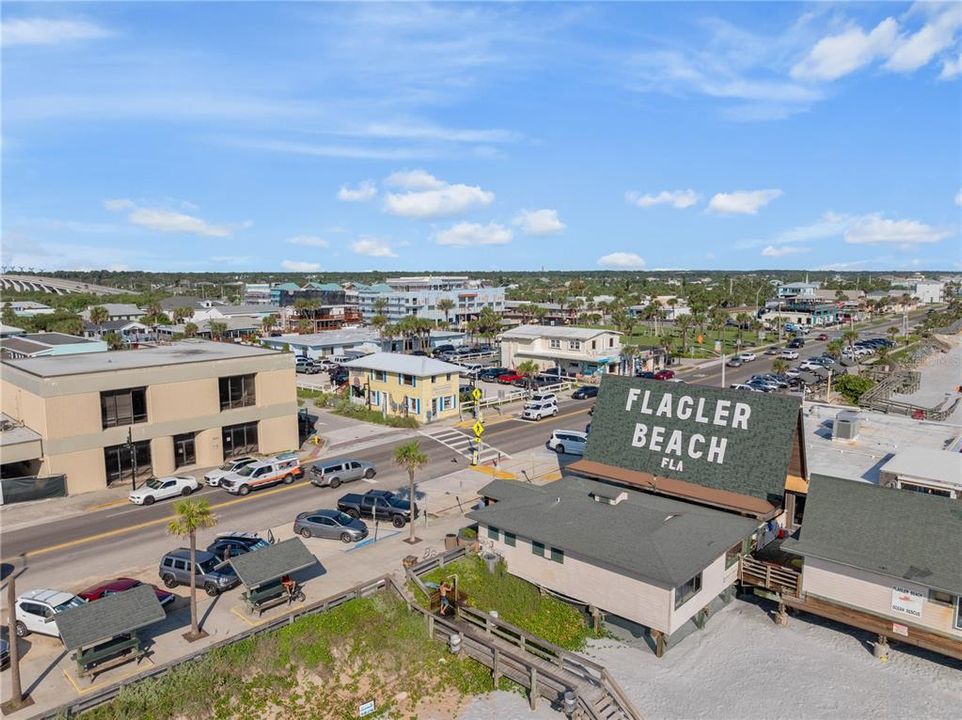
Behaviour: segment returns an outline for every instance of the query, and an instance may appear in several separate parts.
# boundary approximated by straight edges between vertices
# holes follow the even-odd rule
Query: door
[[[347,480],[357,480],[361,478],[363,473],[362,472],[360,463],[354,462],[349,463],[349,470],[347,474]]]
[[[163,484],[156,492],[158,498],[161,499],[171,497],[178,494],[179,492],[176,481],[172,480],[166,480]]]
[[[24,601],[19,604],[21,613],[19,618],[30,632],[45,634],[49,634],[49,628],[45,622],[46,618],[45,607],[38,603]]]
[[[316,518],[316,520],[319,527],[319,537],[328,538],[338,537],[333,521],[328,517],[320,516]]]

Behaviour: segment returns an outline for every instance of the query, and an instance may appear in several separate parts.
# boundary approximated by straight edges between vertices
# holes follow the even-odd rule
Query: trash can
[[[446,551],[453,550],[459,546],[459,539],[457,535],[453,533],[449,533],[445,535],[444,545]]]
[[[497,569],[498,560],[498,556],[493,553],[485,553],[483,556],[488,572],[494,575]]]

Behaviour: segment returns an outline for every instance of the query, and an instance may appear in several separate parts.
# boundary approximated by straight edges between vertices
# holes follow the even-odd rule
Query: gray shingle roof
[[[582,478],[568,477],[536,488],[537,492],[524,493],[468,514],[471,519],[562,550],[573,557],[666,587],[676,587],[695,575],[757,528],[758,522],[729,513]],[[625,492],[626,498],[615,505],[595,501],[591,493],[611,497]]]
[[[307,568],[315,564],[317,560],[306,547],[301,539],[295,537],[263,549],[247,553],[231,559],[230,562],[245,586],[253,588]]]
[[[165,618],[165,612],[156,596],[154,589],[148,585],[141,585],[126,591],[111,595],[76,608],[67,610],[55,617],[66,650],[74,650],[136,630],[161,621]]]
[[[584,458],[589,461],[689,482],[704,487],[738,493],[780,505],[802,402],[798,396],[749,392],[610,375],[602,378]],[[708,461],[713,437],[718,444],[725,440],[725,451],[721,461]],[[637,422],[646,426],[644,447],[633,443]],[[736,424],[735,419],[738,405],[747,405],[750,412],[745,422]],[[681,442],[674,452],[670,449],[672,436]],[[696,435],[702,436],[703,442],[690,445]],[[656,436],[655,427],[664,427],[663,435]],[[667,413],[662,408],[662,402],[667,399]]]
[[[459,366],[423,356],[408,355],[399,353],[378,352],[344,363],[343,367],[354,369],[363,369],[405,374],[417,377],[430,377],[450,373],[456,375],[464,369]]]
[[[782,549],[799,555],[832,561],[874,573],[906,580],[956,595],[962,595],[962,563],[959,541],[962,536],[962,505],[956,500],[877,486],[872,484],[820,475],[812,475],[799,540],[785,542]]]
[[[500,501],[531,497],[532,494],[539,495],[543,493],[541,487],[525,482],[510,480],[494,480],[481,488],[478,494],[483,497],[490,498],[497,501]]]
[[[512,329],[502,334],[502,339],[526,339],[543,337],[552,338],[560,338],[580,340],[589,340],[605,333],[620,335],[622,333],[612,330],[566,326],[530,325],[523,325]]]

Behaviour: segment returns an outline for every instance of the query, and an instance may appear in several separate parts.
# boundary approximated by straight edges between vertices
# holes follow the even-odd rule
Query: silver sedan
[[[296,518],[294,524],[294,532],[305,538],[312,538],[339,539],[345,543],[357,542],[367,537],[368,529],[365,523],[338,510],[321,509],[300,513]]]

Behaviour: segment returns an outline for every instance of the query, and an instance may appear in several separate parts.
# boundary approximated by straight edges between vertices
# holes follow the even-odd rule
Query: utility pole
[[[721,366],[721,387],[724,388],[726,387],[725,378],[726,366],[725,364],[726,360],[726,356],[723,350],[721,356],[722,363]]]
[[[33,700],[28,696],[24,696],[22,690],[19,660],[19,652],[18,637],[16,631],[16,592],[15,588],[16,568],[11,567],[7,580],[8,639],[9,643],[11,685],[11,698],[0,706],[0,710],[4,714],[11,714],[23,708],[33,704]]]

